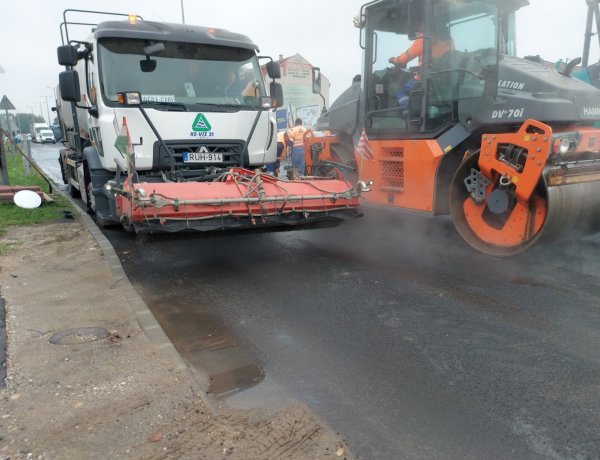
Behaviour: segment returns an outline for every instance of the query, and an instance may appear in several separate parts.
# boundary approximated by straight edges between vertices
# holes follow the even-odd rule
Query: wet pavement
[[[246,350],[227,372],[241,389],[262,377],[258,371],[249,378],[248,369],[262,368],[269,388],[277,388],[307,404],[341,433],[362,458],[593,458],[600,448],[594,427],[600,422],[600,361],[595,352],[600,344],[599,244],[586,240],[559,247],[542,248],[511,260],[491,259],[472,252],[458,238],[447,221],[403,218],[392,223],[378,215],[369,215],[349,226],[326,230],[201,238],[153,237],[141,242],[116,231],[107,233],[128,273],[158,317],[180,316],[169,334],[186,360],[201,367],[222,361],[223,349]],[[208,352],[202,344],[213,341],[225,348]],[[228,395],[232,405],[244,400],[243,394]],[[210,317],[209,328],[193,326]],[[193,346],[180,347],[179,340],[197,344]],[[190,321],[186,328],[175,326]]]
[[[38,165],[45,173],[47,177],[57,184],[62,184],[62,176],[58,160],[59,154],[59,149],[63,147],[60,143],[54,144],[38,144],[31,142],[31,151],[32,157]],[[24,150],[26,144],[22,144]]]
[[[456,234],[448,219],[426,219],[368,211],[364,218],[336,229],[262,234],[242,234],[206,237],[154,236],[135,238],[119,230],[106,231],[129,276],[185,360],[212,380],[212,391],[233,405],[271,405],[274,399],[294,398],[303,401],[332,426],[361,458],[487,458],[526,459],[599,458],[600,444],[596,427],[600,425],[600,314],[600,241],[599,237],[547,244],[512,259],[490,258],[471,251]]]

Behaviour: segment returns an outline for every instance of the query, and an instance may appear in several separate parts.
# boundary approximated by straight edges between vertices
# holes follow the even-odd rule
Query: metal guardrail
[[[12,138],[7,131],[2,128],[0,128],[3,134],[13,146],[18,153],[26,160],[31,167],[33,167],[47,183],[48,185],[48,193],[52,195],[53,187],[51,181],[37,164],[34,160],[30,159],[27,155]]]

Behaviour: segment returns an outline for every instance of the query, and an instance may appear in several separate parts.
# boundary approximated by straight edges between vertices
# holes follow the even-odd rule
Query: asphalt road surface
[[[31,155],[41,169],[46,173],[47,177],[57,184],[62,184],[62,177],[59,164],[58,162],[59,150],[63,145],[59,143],[55,144],[38,144],[31,142]],[[26,152],[26,143],[21,144],[22,149]]]
[[[364,217],[338,228],[278,233],[237,234],[207,237],[159,236],[133,237],[115,228],[105,232],[117,251],[128,274],[185,359],[211,381],[211,391],[232,405],[271,406],[290,397],[303,401],[345,438],[354,452],[363,459],[537,459],[600,459],[600,261],[600,238],[570,238],[567,242],[547,244],[510,259],[491,258],[474,252],[458,236],[447,218],[427,219],[367,210]]]

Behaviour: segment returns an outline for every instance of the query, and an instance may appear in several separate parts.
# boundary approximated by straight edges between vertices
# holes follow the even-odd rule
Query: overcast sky
[[[276,58],[280,54],[287,56],[300,53],[314,65],[320,67],[331,83],[331,101],[349,85],[353,76],[360,72],[361,53],[358,44],[358,30],[352,26],[352,19],[358,12],[364,0],[184,0],[185,23],[223,28],[246,34],[261,47],[261,53]],[[40,113],[40,100],[44,117],[46,117],[46,96],[52,96],[52,87],[56,86],[58,73],[61,69],[56,62],[56,48],[60,43],[59,26],[64,8],[74,8],[139,14],[147,20],[182,22],[180,0],[0,0],[2,19],[0,23],[0,65],[6,72],[0,74],[0,96],[6,94],[19,111]],[[581,56],[587,8],[585,0],[530,0],[531,5],[518,13],[518,55],[538,54],[550,61]],[[591,61],[598,59],[598,42],[593,42]],[[85,39],[88,34],[81,31],[80,38]],[[80,22],[95,22],[82,18]]]

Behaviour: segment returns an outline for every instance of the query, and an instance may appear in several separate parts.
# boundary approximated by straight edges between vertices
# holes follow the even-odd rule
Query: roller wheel
[[[541,179],[528,202],[521,202],[510,191],[511,185],[503,188],[499,187],[499,178],[484,178],[476,182],[481,190],[481,196],[477,197],[473,190],[468,190],[465,180],[471,184],[479,171],[478,165],[479,153],[477,152],[464,160],[456,171],[450,187],[450,211],[453,222],[457,230],[467,243],[482,253],[495,256],[510,256],[526,250],[536,242],[542,233],[547,214],[547,194],[545,182]],[[480,200],[473,200],[474,195]]]

